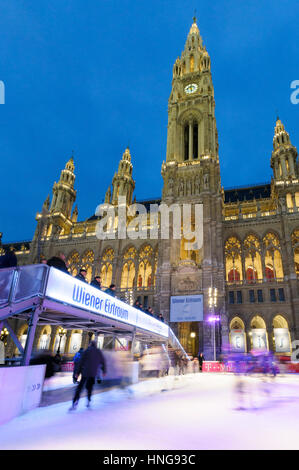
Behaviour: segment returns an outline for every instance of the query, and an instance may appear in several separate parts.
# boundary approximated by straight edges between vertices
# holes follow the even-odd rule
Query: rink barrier
[[[18,416],[27,412],[39,406],[42,394],[46,365],[34,365],[30,366],[10,367],[0,367],[0,424],[3,424]]]

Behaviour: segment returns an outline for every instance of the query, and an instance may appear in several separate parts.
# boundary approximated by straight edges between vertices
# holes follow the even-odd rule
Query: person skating
[[[81,348],[80,349],[75,355],[73,359],[74,364],[73,375],[73,382],[74,384],[78,383],[79,369],[81,357],[84,350],[85,349]]]
[[[98,373],[99,366],[102,368],[103,375],[107,374],[106,373],[106,362],[104,357],[101,351],[96,346],[96,342],[92,340],[87,349],[83,351],[78,369],[78,376],[81,372],[81,379],[76,389],[70,411],[75,410],[79,401],[82,390],[85,384],[88,394],[88,398],[87,407],[89,407],[91,399],[93,387],[95,383],[95,379]]]
[[[203,361],[205,360],[203,354],[204,353],[200,353],[198,356],[199,369],[201,373],[202,371]]]

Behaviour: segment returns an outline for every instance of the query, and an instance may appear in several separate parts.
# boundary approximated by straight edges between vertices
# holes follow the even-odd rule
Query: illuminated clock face
[[[197,91],[198,87],[198,85],[193,83],[194,84],[190,84],[185,87],[185,93],[187,94],[191,94]]]

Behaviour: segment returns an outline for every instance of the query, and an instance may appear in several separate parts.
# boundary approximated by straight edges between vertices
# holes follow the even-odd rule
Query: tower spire
[[[118,204],[118,197],[121,196],[126,197],[126,201],[129,206],[132,202],[133,193],[135,186],[135,182],[133,179],[132,174],[133,166],[131,160],[131,156],[130,151],[128,145],[123,154],[118,167],[118,172],[114,175],[112,183],[113,190],[112,191],[112,204]],[[106,195],[107,198],[107,192]],[[109,196],[110,199],[110,193]]]
[[[281,120],[277,117],[275,126],[274,130],[273,145],[273,149],[271,159],[271,166],[274,172],[274,178],[280,180],[284,180],[290,178],[297,179],[297,166],[296,162],[297,154],[296,148],[291,144],[290,138],[288,133],[285,129],[284,125]]]

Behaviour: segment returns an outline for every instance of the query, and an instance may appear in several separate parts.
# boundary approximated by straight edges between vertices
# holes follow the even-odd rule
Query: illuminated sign
[[[170,302],[170,322],[182,322],[203,321],[203,295],[178,296],[172,296]]]
[[[117,321],[158,334],[167,338],[169,334],[168,325],[150,316],[92,286],[52,267],[51,266],[49,274],[45,296],[57,301],[66,303],[76,307],[111,319]]]

